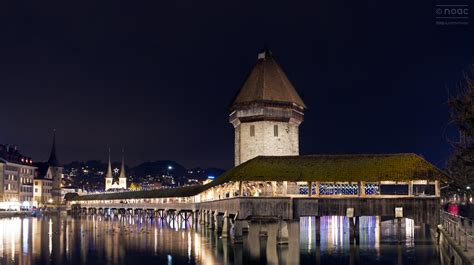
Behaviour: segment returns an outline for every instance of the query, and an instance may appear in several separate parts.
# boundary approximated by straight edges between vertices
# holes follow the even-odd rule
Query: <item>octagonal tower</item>
[[[282,69],[276,61],[269,50],[265,48],[258,55],[257,61],[248,75],[245,81],[233,100],[230,110],[229,120],[235,130],[235,166],[257,156],[272,156],[299,155],[299,126],[303,120],[304,112],[306,108],[304,103]]]

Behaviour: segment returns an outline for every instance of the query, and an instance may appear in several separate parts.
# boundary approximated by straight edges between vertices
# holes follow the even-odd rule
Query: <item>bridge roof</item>
[[[212,182],[205,185],[190,186],[168,189],[95,194],[79,196],[69,196],[68,200],[103,200],[145,198],[186,197],[195,195],[212,187],[232,181],[320,181],[324,182],[349,181],[365,181],[369,182],[386,181],[431,180],[447,180],[447,175],[430,163],[416,154],[409,153],[407,154],[374,154],[340,155],[318,155],[296,156],[260,156],[246,162],[224,173]]]
[[[343,155],[316,155],[294,156],[260,156],[246,162],[226,172],[214,181],[216,184],[231,181],[325,181],[329,182],[342,181],[365,181],[369,182],[388,181],[429,180],[442,180],[446,179],[447,175],[430,163],[418,155],[411,153],[404,153],[400,154],[365,154]]]

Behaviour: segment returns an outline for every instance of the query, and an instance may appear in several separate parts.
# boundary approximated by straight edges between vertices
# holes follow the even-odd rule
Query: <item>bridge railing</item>
[[[467,251],[468,244],[474,243],[474,220],[464,217],[458,215],[454,215],[448,212],[444,211],[440,211],[440,218],[442,226],[447,233],[461,246],[464,248],[464,251]]]

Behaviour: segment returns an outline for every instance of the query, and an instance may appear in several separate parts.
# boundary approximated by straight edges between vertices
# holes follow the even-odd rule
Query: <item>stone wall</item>
[[[292,122],[257,121],[255,122],[247,122],[238,124],[235,128],[235,164],[236,166],[257,156],[263,155],[270,156],[299,155],[299,124]],[[275,136],[274,131],[274,126],[278,125],[278,136]],[[254,126],[254,136],[250,135],[251,127]]]

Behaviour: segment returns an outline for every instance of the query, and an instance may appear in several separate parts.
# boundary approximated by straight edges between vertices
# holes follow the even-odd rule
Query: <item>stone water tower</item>
[[[235,127],[235,166],[258,156],[274,156],[299,155],[299,126],[303,120],[304,112],[306,106],[280,66],[275,60],[270,51],[265,48],[258,55],[257,61],[248,75],[245,81],[233,100],[230,109],[229,121]]]

